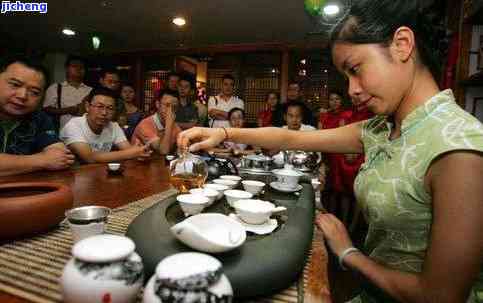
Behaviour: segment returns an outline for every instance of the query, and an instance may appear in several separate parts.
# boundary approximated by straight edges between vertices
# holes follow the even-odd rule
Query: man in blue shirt
[[[42,66],[31,59],[18,57],[9,59],[0,65],[0,176],[11,175],[45,169],[50,170],[58,170],[67,168],[73,163],[74,157],[56,135],[53,123],[45,113],[38,111],[39,106],[44,93],[47,82],[47,74]]]

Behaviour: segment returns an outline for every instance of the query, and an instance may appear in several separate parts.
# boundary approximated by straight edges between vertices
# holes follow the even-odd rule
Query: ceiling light
[[[95,36],[93,36],[92,39],[93,48],[96,50],[98,50],[100,46],[100,44],[101,42],[99,37]]]
[[[112,7],[112,2],[107,0],[104,0],[100,2],[100,6],[104,8]]]
[[[340,10],[339,6],[338,6],[334,4],[330,5],[326,5],[323,9],[324,14],[329,15],[335,15],[339,13],[340,11]]]
[[[186,24],[186,20],[182,17],[174,17],[172,21],[175,25],[180,26],[180,27],[185,25]]]
[[[64,28],[62,31],[63,34],[68,36],[72,36],[76,35],[75,31],[72,31],[74,30],[68,28]]]

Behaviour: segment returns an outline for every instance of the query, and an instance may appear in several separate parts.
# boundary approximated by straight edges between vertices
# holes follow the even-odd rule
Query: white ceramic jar
[[[134,242],[128,238],[120,236],[104,234],[87,238],[75,244],[72,249],[72,257],[68,262],[64,268],[60,283],[64,302],[71,303],[83,303],[87,302],[96,303],[104,303],[108,302],[117,303],[125,303],[134,302],[143,284],[143,265],[140,256],[134,252],[135,246]]]
[[[230,283],[226,276],[222,273],[222,263],[212,256],[200,253],[190,252],[185,253],[180,253],[164,258],[157,266],[155,272],[147,284],[144,291],[143,303],[159,303],[190,302],[194,303],[201,302],[213,302],[220,303],[233,301],[233,291]]]

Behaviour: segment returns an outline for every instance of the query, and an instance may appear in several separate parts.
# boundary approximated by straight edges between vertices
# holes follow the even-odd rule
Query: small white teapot
[[[143,265],[140,256],[134,252],[135,246],[134,242],[129,238],[120,236],[103,234],[87,238],[80,241],[73,246],[72,251],[73,258],[70,259],[64,268],[60,283],[64,302],[71,303],[83,303],[87,302],[96,303],[104,303],[108,302],[121,303],[125,303],[134,302],[143,283]]]
[[[230,283],[226,276],[222,273],[222,263],[212,256],[200,253],[191,252],[175,254],[165,258],[157,266],[155,272],[145,287],[143,298],[143,303],[164,303],[187,302],[197,303],[198,302],[211,302],[215,303],[232,302],[233,298],[233,291]]]

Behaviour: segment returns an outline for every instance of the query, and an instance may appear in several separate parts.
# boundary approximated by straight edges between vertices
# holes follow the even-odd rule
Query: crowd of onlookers
[[[47,71],[39,63],[25,57],[13,58],[2,64],[0,71],[0,129],[2,148],[0,152],[0,176],[44,169],[54,170],[68,168],[76,160],[80,163],[96,163],[149,158],[154,153],[167,154],[175,151],[177,135],[183,130],[196,126],[213,127],[247,127],[244,101],[234,94],[235,79],[229,74],[222,76],[222,86],[219,94],[209,97],[206,105],[195,97],[195,80],[192,75],[169,73],[165,88],[160,91],[150,112],[141,111],[135,99],[136,94],[134,85],[121,82],[119,72],[115,69],[106,69],[101,72],[98,85],[94,88],[84,84],[85,62],[81,57],[69,56],[65,63],[65,81],[48,85]],[[325,128],[332,128],[369,118],[370,114],[366,109],[355,106],[350,109],[343,109],[342,94],[334,91],[329,94],[329,107],[314,114],[303,100],[300,85],[294,81],[288,84],[287,99],[282,101],[278,92],[272,91],[266,95],[264,109],[258,113],[256,127],[283,127],[292,130],[308,131]],[[326,161],[329,172],[328,184],[335,200],[343,201],[352,196],[352,184],[358,169],[363,160],[362,155],[328,155]],[[238,156],[254,152],[254,147],[225,141],[216,151]]]

